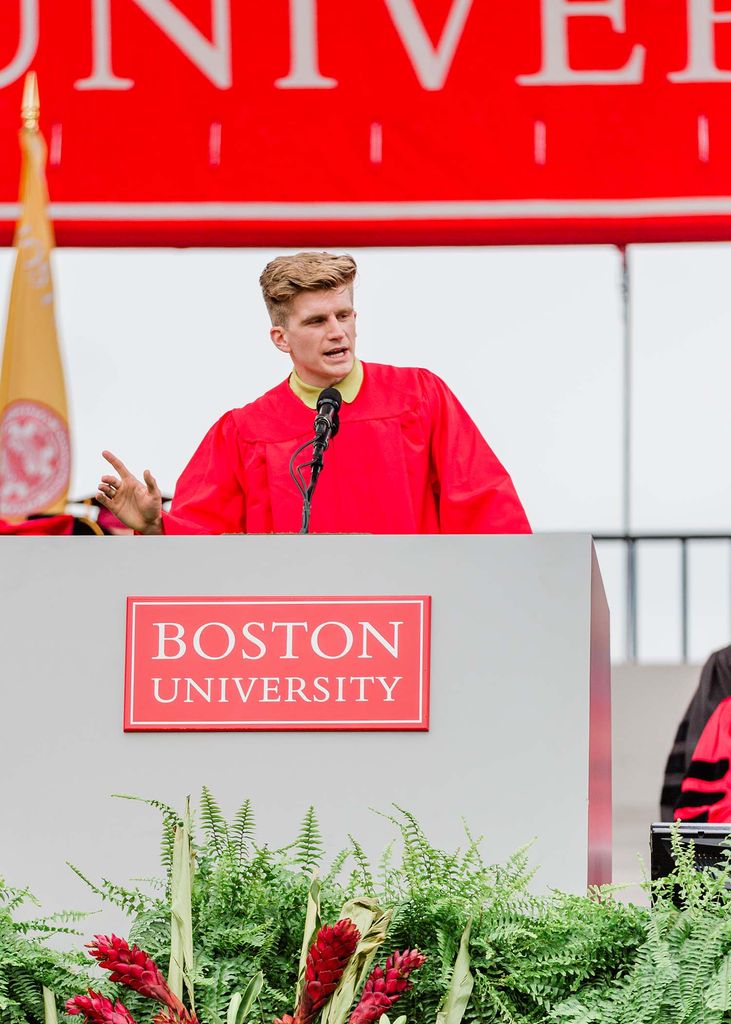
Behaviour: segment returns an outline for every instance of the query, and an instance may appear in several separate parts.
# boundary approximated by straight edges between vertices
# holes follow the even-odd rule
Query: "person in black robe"
[[[694,755],[698,742],[709,719],[721,702],[731,696],[731,645],[711,654],[703,667],[698,686],[678,727],[672,749],[667,761],[661,797],[661,821],[673,821],[677,807],[686,805],[688,794],[681,794],[681,787],[686,777],[692,777]]]

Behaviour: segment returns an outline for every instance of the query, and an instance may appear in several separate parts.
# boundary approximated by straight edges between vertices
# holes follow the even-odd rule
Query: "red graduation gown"
[[[529,533],[530,526],[510,478],[454,395],[438,377],[426,370],[363,363],[364,379],[356,400],[341,407],[339,433],[330,443],[313,501],[310,528],[313,533],[413,534],[418,533]],[[170,513],[163,515],[166,534],[277,533],[300,532],[302,499],[290,476],[289,462],[294,450],[312,436],[314,415],[285,381],[249,405],[226,413],[209,431],[179,479]]]

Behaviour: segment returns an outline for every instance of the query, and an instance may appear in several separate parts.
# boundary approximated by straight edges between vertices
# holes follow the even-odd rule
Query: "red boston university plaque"
[[[255,729],[382,730],[428,730],[429,680],[430,600],[428,596],[341,597],[128,597],[125,694],[125,730],[251,730]]]

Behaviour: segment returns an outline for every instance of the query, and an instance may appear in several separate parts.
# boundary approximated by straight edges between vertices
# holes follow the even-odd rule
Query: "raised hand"
[[[142,534],[162,534],[162,496],[155,480],[149,470],[145,470],[143,476],[144,482],[137,479],[113,453],[105,450],[101,454],[116,472],[116,476],[106,475],[102,476],[96,498],[98,502],[107,508],[128,527]]]

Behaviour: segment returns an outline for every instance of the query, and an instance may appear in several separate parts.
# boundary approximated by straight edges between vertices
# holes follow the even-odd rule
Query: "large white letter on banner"
[[[115,76],[111,64],[111,33],[110,0],[93,0],[92,15],[92,73],[90,77],[75,81],[75,88],[81,90],[123,90],[132,88],[134,84],[133,80]]]
[[[0,69],[0,89],[16,81],[28,68],[37,50],[39,34],[38,27],[38,0],[22,0],[20,7],[20,36],[17,50],[11,62],[4,68]]]
[[[542,67],[538,73],[517,76],[516,82],[527,85],[636,84],[643,80],[645,48],[639,45],[634,47],[627,63],[622,68],[614,70],[599,69],[577,70],[571,68],[569,62],[567,22],[570,17],[604,17],[610,20],[615,31],[625,32],[625,17],[624,0],[591,0],[587,2],[573,2],[569,0],[542,0]]]
[[[213,42],[208,39],[168,0],[131,0],[156,24],[214,85],[221,89],[229,88],[231,84],[230,0],[211,0]],[[93,66],[91,76],[76,81],[75,88],[82,90],[107,90],[130,89],[134,84],[133,80],[115,76],[111,66],[111,33],[110,0],[93,0]]]
[[[731,11],[717,12],[714,8],[714,0],[688,0],[688,64],[683,70],[669,74],[668,78],[674,82],[708,82],[731,81],[731,71],[718,69],[715,62],[715,23],[731,22]]]
[[[334,88],[339,84],[336,79],[324,77],[319,72],[317,40],[317,0],[290,0],[290,25],[291,67],[287,76],[277,79],[274,84],[278,88],[293,88],[311,89]]]
[[[410,59],[420,83],[427,90],[434,91],[442,89],[448,74],[472,4],[472,0],[454,0],[437,47],[433,46],[412,0],[385,0],[392,19]]]

